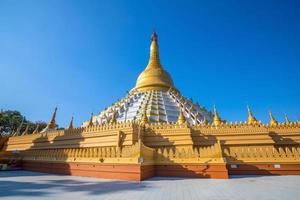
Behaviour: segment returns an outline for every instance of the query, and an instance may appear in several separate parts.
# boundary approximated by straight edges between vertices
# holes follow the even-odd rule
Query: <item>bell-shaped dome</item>
[[[150,56],[148,64],[146,68],[139,76],[137,80],[135,89],[141,91],[154,90],[159,89],[168,90],[169,88],[173,88],[174,86],[172,79],[167,71],[165,71],[160,63],[159,55],[158,42],[157,34],[155,32],[152,34],[151,41],[150,52]]]

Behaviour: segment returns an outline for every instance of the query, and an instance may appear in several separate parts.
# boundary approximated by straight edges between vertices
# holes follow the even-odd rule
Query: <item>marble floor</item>
[[[282,199],[286,200],[293,199],[300,199],[300,176],[235,176],[228,180],[206,179],[171,178],[161,177],[157,177],[141,182],[132,182],[81,177],[58,175],[54,175],[25,171],[14,171],[6,172],[0,171],[0,200],[17,199],[27,200],[42,199],[47,199],[82,200],[86,199],[88,200],[99,199],[104,200],[125,199],[132,200],[141,199],[146,200],[173,199],[184,200],[182,199],[194,200],[199,199],[203,200],[207,199],[211,200],[228,199],[253,199],[257,200],[266,199]]]

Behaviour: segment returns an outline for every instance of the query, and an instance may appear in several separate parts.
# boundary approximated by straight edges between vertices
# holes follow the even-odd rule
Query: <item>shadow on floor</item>
[[[33,176],[45,176],[50,174],[35,172],[28,171],[18,170],[12,170],[10,171],[0,171],[0,178],[9,177],[16,177]]]
[[[146,183],[132,182],[110,180],[96,179],[92,179],[88,181],[75,180],[73,176],[69,180],[67,176],[62,176],[62,179],[58,180],[55,177],[59,175],[55,175],[54,177],[46,177],[50,175],[48,174],[40,173],[24,171],[20,171],[16,172],[1,172],[0,179],[0,197],[32,196],[46,196],[51,193],[51,190],[59,191],[64,192],[82,192],[88,195],[98,195],[128,190],[141,191],[152,188]]]

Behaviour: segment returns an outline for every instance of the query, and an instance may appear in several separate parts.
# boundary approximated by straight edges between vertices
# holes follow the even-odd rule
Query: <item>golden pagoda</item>
[[[269,122],[270,126],[277,126],[278,124],[278,123],[275,119],[271,111],[269,112],[270,120],[270,124]]]
[[[71,120],[69,124],[67,129],[73,129],[74,128],[73,123],[73,121],[74,119],[72,115]]]
[[[177,122],[179,125],[185,124],[186,123],[186,119],[182,111],[180,109],[180,111]]]
[[[45,132],[56,130],[57,126],[56,123],[56,119],[57,107],[55,107],[55,110],[53,114],[52,115],[51,119],[45,128],[41,131],[42,133]]]
[[[221,124],[221,120],[219,116],[215,105],[214,107],[214,115],[212,124],[216,126],[219,126]]]
[[[247,124],[249,125],[253,125],[258,124],[258,122],[254,116],[253,115],[250,109],[249,105],[247,105],[247,109],[248,115]]]
[[[20,159],[23,169],[27,170],[83,176],[88,176],[140,181],[155,176],[175,176],[205,178],[220,178],[225,179],[237,174],[280,175],[300,174],[300,123],[291,121],[286,117],[286,123],[278,123],[270,112],[270,124],[264,124],[258,121],[247,105],[248,118],[246,122],[229,122],[220,118],[215,105],[213,113],[196,103],[183,96],[176,87],[170,75],[161,64],[158,45],[158,35],[154,32],[151,37],[149,62],[137,79],[136,84],[127,95],[96,115],[92,114],[89,120],[83,122],[81,127],[73,127],[73,117],[67,129],[57,129],[55,120],[57,109],[53,113],[52,117],[46,128],[39,133],[38,126],[32,134],[27,130],[22,136],[19,129],[9,137],[0,139],[0,162],[7,162],[12,159]]]

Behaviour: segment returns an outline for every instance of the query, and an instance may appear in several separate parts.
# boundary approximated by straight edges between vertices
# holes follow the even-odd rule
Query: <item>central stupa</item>
[[[101,112],[97,115],[91,115],[90,120],[83,123],[83,127],[77,128],[73,126],[73,117],[67,129],[57,129],[55,120],[56,114],[56,109],[46,128],[40,132],[38,126],[33,133],[29,133],[28,125],[24,132],[20,133],[22,123],[17,130],[7,137],[0,138],[0,163],[10,164],[13,159],[21,161],[23,169],[51,173],[56,173],[114,179],[119,179],[139,181],[155,176],[163,176],[205,178],[227,178],[231,175],[293,175],[300,174],[300,122],[290,122],[287,117],[284,123],[277,122],[270,112],[270,124],[264,124],[256,119],[248,106],[248,119],[244,122],[226,122],[221,120],[215,107],[213,115],[203,107],[182,96],[174,84],[170,75],[162,66],[159,59],[158,40],[157,33],[153,33],[151,39],[150,56],[148,64],[145,69],[139,76],[133,89],[123,98]]]
[[[158,35],[154,32],[151,37],[150,55],[148,63],[144,71],[139,76],[136,82],[136,86],[123,98],[98,114],[99,115],[92,116],[90,120],[83,123],[84,127],[92,124],[95,125],[128,121],[145,121],[149,123],[158,123],[156,122],[167,123],[186,122],[195,125],[213,121],[212,120],[212,113],[208,111],[203,107],[182,96],[178,89],[174,85],[173,81],[170,75],[163,67],[160,62],[158,43]]]

